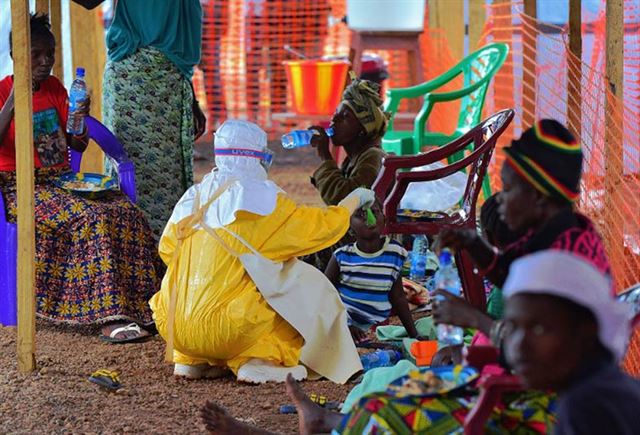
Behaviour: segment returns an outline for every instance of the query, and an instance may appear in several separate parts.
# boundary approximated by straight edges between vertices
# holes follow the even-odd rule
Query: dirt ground
[[[231,414],[266,429],[285,434],[297,432],[297,416],[278,414],[278,406],[289,403],[282,385],[252,386],[238,383],[231,379],[187,381],[173,378],[171,366],[163,361],[164,342],[158,337],[142,344],[112,345],[101,342],[96,327],[75,328],[58,326],[38,319],[36,338],[37,371],[27,375],[18,373],[16,359],[16,329],[0,327],[0,434],[38,434],[203,433],[204,429],[199,420],[198,411],[205,400],[215,401],[228,409]],[[278,153],[270,176],[298,201],[309,204],[320,203],[319,198],[308,178],[318,161],[311,149],[284,151],[275,144],[271,146]],[[86,381],[92,372],[102,368],[118,370],[124,388],[117,393],[109,393]],[[306,391],[325,395],[329,400],[343,400],[352,386],[339,386],[326,381],[303,383]],[[199,144],[197,148],[209,159],[196,162],[196,180],[200,179],[212,166],[211,145]]]

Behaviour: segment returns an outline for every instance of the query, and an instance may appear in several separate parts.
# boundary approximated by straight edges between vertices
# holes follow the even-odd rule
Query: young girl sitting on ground
[[[366,333],[371,327],[388,319],[392,309],[399,317],[410,337],[417,338],[418,334],[412,319],[402,285],[401,270],[407,256],[407,251],[397,242],[382,235],[384,220],[381,203],[377,202],[368,210],[361,208],[351,216],[350,227],[357,241],[336,250],[324,273],[336,287],[347,310],[350,331],[356,343],[363,341]]]

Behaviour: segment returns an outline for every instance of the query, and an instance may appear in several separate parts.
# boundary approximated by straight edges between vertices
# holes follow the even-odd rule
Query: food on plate
[[[70,190],[83,191],[95,191],[102,190],[102,188],[94,183],[87,181],[73,180],[63,182],[63,187]]]
[[[423,373],[416,371],[410,373],[403,381],[401,384],[392,384],[388,388],[400,396],[417,396],[422,395],[435,394],[450,390],[456,387],[456,382],[444,380],[432,371],[427,371]]]

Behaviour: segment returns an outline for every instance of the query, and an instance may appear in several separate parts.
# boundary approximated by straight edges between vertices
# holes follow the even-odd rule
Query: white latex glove
[[[338,205],[347,208],[352,213],[359,209],[363,207],[371,207],[375,201],[375,193],[371,190],[366,188],[357,188],[344,198]]]

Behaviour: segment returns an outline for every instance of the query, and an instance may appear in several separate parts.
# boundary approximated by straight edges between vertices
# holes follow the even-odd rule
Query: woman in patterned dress
[[[163,271],[150,227],[140,210],[123,194],[114,192],[104,198],[92,200],[76,195],[56,186],[56,180],[65,172],[70,170],[67,159],[68,147],[83,152],[87,145],[87,131],[79,137],[65,133],[68,110],[67,94],[61,82],[50,74],[54,62],[55,40],[46,15],[31,15],[31,46],[33,89],[33,115],[35,182],[36,261],[36,309],[39,316],[53,321],[74,324],[111,323],[103,329],[103,334],[117,341],[138,339],[149,334],[135,326],[112,334],[116,328],[121,328],[132,321],[144,325],[152,322],[151,311],[147,301],[159,288]],[[16,195],[14,97],[13,76],[8,76],[0,81],[0,189],[6,208],[7,221],[16,221]],[[78,110],[85,115],[89,113],[90,100]]]
[[[107,35],[108,60],[105,69],[103,85],[103,119],[105,124],[121,142],[136,167],[138,204],[147,217],[155,236],[159,239],[175,205],[184,193],[193,183],[193,142],[204,133],[206,120],[194,95],[191,79],[194,66],[199,63],[202,37],[202,8],[199,0],[155,0],[150,8],[148,2],[136,0],[118,0],[115,7],[114,18]],[[73,0],[84,7],[94,8],[104,0]]]

